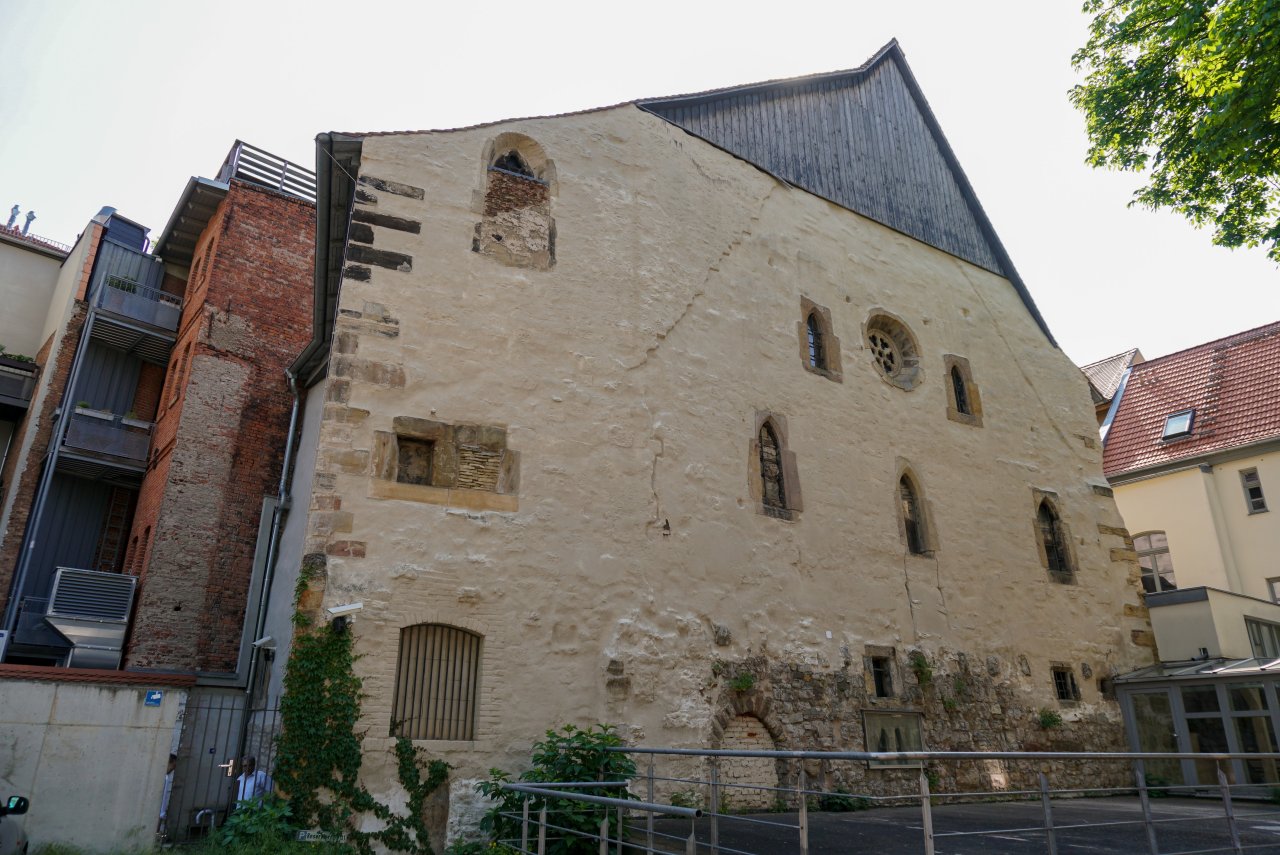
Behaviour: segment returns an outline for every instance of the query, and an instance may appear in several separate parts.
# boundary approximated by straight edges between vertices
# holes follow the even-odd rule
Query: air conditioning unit
[[[45,620],[72,644],[72,650],[68,657],[67,667],[118,669],[122,656],[124,639],[127,629],[137,582],[136,576],[60,567],[56,572]]]

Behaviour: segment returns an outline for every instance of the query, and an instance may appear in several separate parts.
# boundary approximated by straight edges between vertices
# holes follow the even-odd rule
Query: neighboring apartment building
[[[0,507],[2,507],[12,474],[8,461],[10,450],[20,444],[41,364],[47,352],[45,345],[52,333],[45,329],[53,320],[49,316],[62,262],[67,256],[70,247],[11,226],[0,227],[0,306],[5,307],[0,313]],[[16,206],[10,220],[17,219]]]
[[[449,131],[320,136],[315,337],[294,367],[308,396],[270,623],[274,637],[290,632],[288,595],[302,566],[310,579],[300,607],[322,623],[326,607],[363,603],[352,624],[364,686],[365,780],[377,796],[396,797],[392,736],[406,735],[453,765],[453,819],[475,808],[470,784],[494,766],[519,768],[535,738],[560,723],[615,722],[630,743],[703,747],[1009,749],[1049,744],[1102,750],[1122,747],[1120,716],[1105,679],[1150,661],[1149,633],[1120,519],[1104,479],[1088,385],[1055,344],[978,203],[894,42],[861,69]],[[915,770],[872,768],[824,784],[878,793],[916,781]],[[774,764],[752,764],[742,781],[777,786]],[[1040,708],[1062,709],[1065,727],[1049,734],[1037,725]],[[978,769],[942,786],[991,785]],[[1078,769],[1094,783],[1107,772]]]
[[[314,173],[237,141],[215,179],[191,178],[153,248],[143,227],[107,208],[90,223],[63,265],[53,303],[57,324],[40,356],[42,370],[24,437],[11,458],[13,482],[0,517],[0,590],[8,593],[3,628],[9,632],[0,677],[48,682],[52,678],[23,668],[57,665],[78,669],[124,669],[128,675],[81,671],[73,678],[105,687],[127,684],[189,687],[181,738],[119,760],[150,787],[155,763],[162,773],[169,750],[177,748],[180,760],[171,801],[172,831],[182,835],[200,808],[226,809],[226,775],[217,765],[236,756],[254,650],[260,663],[272,657],[270,644],[254,648],[267,563],[295,400],[285,370],[309,339],[315,220]],[[36,776],[34,759],[11,780],[59,781],[61,754]],[[143,812],[148,836],[154,829],[158,798],[128,809]],[[32,806],[62,804],[62,796],[43,792]],[[102,744],[95,762],[106,764],[117,746]],[[172,731],[179,705],[166,703],[167,725]],[[206,727],[202,716],[216,706],[220,722]],[[164,731],[164,718],[144,725]]]
[[[1120,679],[1139,743],[1150,750],[1275,751],[1280,712],[1275,693],[1278,681],[1267,673],[1280,657],[1280,524],[1269,508],[1280,488],[1280,323],[1273,323],[1129,367],[1116,398],[1105,439],[1104,467],[1137,553],[1145,595],[1162,665]],[[1278,780],[1274,763],[1234,763],[1230,773],[1234,780],[1259,784]],[[1185,764],[1165,775],[1214,784],[1216,771]]]

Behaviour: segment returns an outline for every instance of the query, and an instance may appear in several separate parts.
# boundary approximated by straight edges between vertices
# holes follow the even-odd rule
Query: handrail
[[[140,283],[130,278],[114,274],[108,274],[103,281],[103,287],[110,287],[123,292],[137,295],[153,302],[158,302],[167,304],[177,308],[181,308],[182,302],[181,297]],[[98,305],[101,305],[105,292],[100,287],[98,297]]]
[[[1280,759],[1280,753],[1224,752],[1106,752],[954,751],[870,752],[826,751],[802,751],[673,748],[607,747],[602,750],[618,753],[687,756],[792,759],[802,760],[815,759],[865,761],[869,760],[914,762],[934,760],[978,760],[991,759],[1024,760],[1060,759],[1069,760],[1151,760],[1174,759],[1228,760],[1237,759]]]

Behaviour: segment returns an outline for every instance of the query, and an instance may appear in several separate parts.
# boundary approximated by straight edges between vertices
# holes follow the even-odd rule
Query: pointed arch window
[[[1037,510],[1037,524],[1044,561],[1051,578],[1056,581],[1067,582],[1072,580],[1073,575],[1064,527],[1059,515],[1048,499],[1042,499]]]
[[[824,349],[823,334],[815,312],[810,312],[806,324],[810,367],[818,369],[826,369],[826,359]]]
[[[958,367],[953,365],[950,373],[956,409],[959,414],[966,415],[972,415],[967,392],[965,381]]]
[[[787,448],[787,434],[785,417],[767,412],[756,412],[756,431],[750,444],[749,473],[750,495],[759,503],[756,508],[758,512],[775,518],[794,521],[802,507],[798,474],[795,454]]]
[[[836,382],[842,382],[842,372],[840,362],[840,341],[834,334],[830,310],[802,296],[800,305],[801,311],[798,322],[801,362],[806,371],[820,375]]]
[[[900,479],[898,487],[901,517],[903,523],[908,550],[914,555],[928,555],[928,549],[923,511],[915,486],[908,475],[903,475]]]
[[[782,450],[772,425],[766,421],[760,428],[759,438],[760,472],[762,484],[762,501],[766,508],[786,510],[786,493],[782,465]]]

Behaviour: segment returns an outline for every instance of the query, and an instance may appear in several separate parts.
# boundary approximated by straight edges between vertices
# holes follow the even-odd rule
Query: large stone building
[[[894,42],[856,70],[450,131],[320,136],[315,338],[293,367],[308,390],[290,518],[282,540],[281,593],[299,566],[311,580],[299,603],[320,621],[326,607],[362,602],[353,624],[364,687],[365,775],[376,794],[393,795],[392,735],[405,734],[453,764],[453,815],[490,766],[518,767],[543,730],[564,723],[614,722],[631,743],[704,747],[1010,749],[1040,745],[1120,749],[1124,739],[1107,678],[1150,661],[1150,636],[1137,593],[1137,568],[1105,479],[1088,384],[1059,350],[987,220]],[[915,771],[858,768],[837,773],[860,791],[889,791]],[[288,632],[288,596],[273,596],[273,634]],[[1048,733],[1037,725],[1039,709],[1060,709],[1066,726]]]

